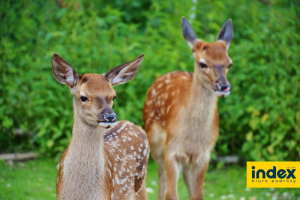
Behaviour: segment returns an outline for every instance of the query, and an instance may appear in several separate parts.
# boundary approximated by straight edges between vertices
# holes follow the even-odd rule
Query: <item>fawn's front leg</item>
[[[194,185],[194,189],[193,193],[191,197],[191,200],[202,200],[204,199],[203,194],[203,188],[205,176],[209,163],[209,160],[208,160],[204,162],[206,163],[202,163],[195,168],[194,171],[195,178]]]
[[[165,163],[166,177],[167,187],[166,196],[166,200],[178,200],[177,189],[179,174],[180,173],[179,164],[174,155],[171,155],[166,152],[165,157]]]

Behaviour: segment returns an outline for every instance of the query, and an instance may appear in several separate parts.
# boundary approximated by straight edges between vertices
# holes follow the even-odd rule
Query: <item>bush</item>
[[[146,56],[139,72],[134,80],[127,84],[114,87],[119,97],[114,107],[119,119],[127,119],[137,124],[143,125],[142,112],[146,92],[157,77],[171,71],[180,70],[193,71],[193,62],[189,48],[181,35],[181,16],[189,17],[193,12],[197,18],[192,23],[198,37],[208,41],[214,41],[223,23],[229,18],[233,19],[235,37],[228,52],[234,63],[227,77],[233,86],[232,94],[225,99],[219,99],[220,127],[220,137],[215,149],[219,155],[230,154],[238,154],[250,160],[299,160],[300,144],[300,116],[298,96],[300,91],[299,80],[300,74],[298,53],[300,41],[299,26],[299,6],[283,1],[269,1],[267,5],[257,1],[240,0],[239,2],[207,1],[198,2],[196,11],[191,8],[195,5],[190,0],[174,1],[160,1],[156,0],[106,1],[69,0],[64,7],[60,7],[53,1],[22,1],[1,1],[0,8],[2,21],[1,36],[1,79],[0,118],[2,125],[0,139],[0,152],[23,151],[33,148],[46,155],[59,155],[67,146],[72,132],[72,98],[67,87],[56,82],[51,72],[51,58],[54,53],[58,53],[65,59],[80,73],[103,73],[116,66],[133,59],[144,52]]]

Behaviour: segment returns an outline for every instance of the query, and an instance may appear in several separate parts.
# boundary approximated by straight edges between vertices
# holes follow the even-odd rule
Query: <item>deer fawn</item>
[[[188,188],[191,199],[203,199],[203,185],[205,174],[209,165],[210,151],[213,147],[218,137],[219,131],[219,118],[217,108],[217,96],[228,96],[230,89],[230,85],[226,77],[228,70],[232,63],[227,53],[228,48],[233,37],[233,31],[231,19],[224,24],[216,42],[210,43],[205,42],[197,38],[189,22],[183,16],[182,27],[183,35],[193,52],[194,62],[194,73],[178,71],[169,73],[158,78],[148,90],[144,110],[145,129],[149,140],[152,156],[159,166],[159,200],[163,199],[165,195],[168,200],[178,199],[177,190],[177,184],[180,171],[182,168],[184,180]]]
[[[60,159],[57,181],[57,199],[84,200],[136,199],[142,200],[147,199],[145,185],[146,174],[149,152],[148,140],[144,131],[130,122],[126,121],[121,121],[117,122],[117,117],[112,108],[114,99],[116,94],[112,86],[125,83],[131,80],[136,74],[144,58],[144,54],[132,61],[115,68],[103,75],[97,74],[88,74],[80,75],[64,60],[59,55],[54,54],[52,60],[52,67],[54,76],[58,82],[68,85],[73,96],[74,120],[72,137],[69,146]]]

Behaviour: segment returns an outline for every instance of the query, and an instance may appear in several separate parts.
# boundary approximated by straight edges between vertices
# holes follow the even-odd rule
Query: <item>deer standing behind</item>
[[[228,20],[223,26],[219,34],[216,42],[210,43],[205,42],[197,38],[189,22],[183,16],[182,27],[183,35],[192,50],[194,59],[194,73],[175,71],[159,77],[149,89],[147,93],[144,111],[145,128],[149,141],[152,156],[159,166],[159,199],[162,200],[166,194],[166,200],[173,200],[178,199],[177,190],[177,184],[180,172],[182,170],[185,183],[188,188],[190,198],[194,200],[203,199],[203,185],[205,174],[209,165],[210,153],[219,135],[219,118],[217,108],[217,96],[228,96],[231,87],[226,77],[227,73],[232,62],[227,53],[228,48],[233,37],[232,20]]]
[[[112,86],[125,83],[131,80],[136,74],[144,58],[144,54],[132,61],[115,68],[103,75],[97,74],[86,74],[80,75],[65,61],[59,55],[54,54],[52,60],[52,67],[54,76],[58,82],[68,85],[73,96],[74,120],[72,137],[69,146],[60,159],[57,181],[57,199],[66,200],[94,200],[127,199],[142,200],[147,199],[145,186],[146,174],[149,152],[149,147],[147,137],[144,131],[130,122],[126,121],[121,121],[117,122],[117,117],[115,113],[112,109],[114,99],[116,94]]]

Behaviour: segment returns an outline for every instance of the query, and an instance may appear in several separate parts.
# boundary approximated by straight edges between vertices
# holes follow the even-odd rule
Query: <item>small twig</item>
[[[217,158],[217,162],[225,162],[226,164],[231,163],[238,163],[239,161],[239,157],[237,156],[222,156]]]

